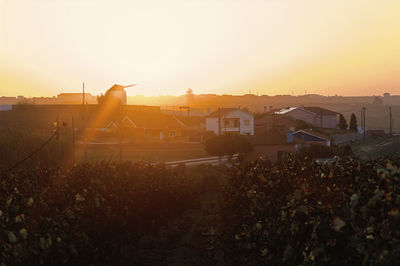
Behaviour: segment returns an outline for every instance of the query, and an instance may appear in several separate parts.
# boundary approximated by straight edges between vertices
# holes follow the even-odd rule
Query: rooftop
[[[241,112],[247,113],[247,112],[241,109],[237,108],[221,108],[219,109],[218,109],[208,115],[208,117],[215,117],[224,116],[236,110],[243,111]]]
[[[304,107],[304,109],[319,115],[321,114],[324,115],[336,115],[340,113],[337,113],[337,112],[326,109],[319,107]]]

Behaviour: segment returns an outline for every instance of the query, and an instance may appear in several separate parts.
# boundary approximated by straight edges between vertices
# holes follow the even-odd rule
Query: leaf
[[[299,201],[302,199],[302,191],[301,189],[297,189],[294,194],[293,197],[295,199]]]
[[[262,173],[260,175],[259,173],[258,179],[261,181],[259,182],[266,183],[268,181]]]
[[[9,232],[8,234],[8,238],[10,243],[15,243],[17,242],[17,238],[13,232]]]
[[[307,215],[308,215],[308,209],[306,205],[302,205],[298,207],[297,206],[296,211],[299,212],[303,213]]]
[[[350,204],[351,208],[353,208],[357,205],[359,201],[359,197],[358,194],[354,193],[354,195],[353,193],[350,199]]]
[[[26,205],[29,207],[32,207],[34,203],[34,200],[31,196],[28,200]]]
[[[81,202],[85,201],[85,198],[78,193],[75,195],[75,199],[77,202]]]
[[[27,239],[28,237],[28,233],[26,229],[24,228],[23,228],[19,230],[19,232],[23,239]]]
[[[346,225],[346,224],[341,218],[337,217],[335,217],[333,221],[333,225],[332,225],[334,230],[338,232],[338,231],[342,230],[340,229]]]
[[[268,251],[267,248],[263,248],[265,249],[261,250],[261,256],[266,256]]]

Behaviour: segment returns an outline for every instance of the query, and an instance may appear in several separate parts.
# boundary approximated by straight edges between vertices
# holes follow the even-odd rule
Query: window
[[[234,127],[237,128],[239,127],[239,119],[235,119],[234,122]]]
[[[169,137],[176,137],[176,131],[169,131]]]
[[[228,119],[224,119],[224,127],[228,127],[229,125],[229,120]]]
[[[244,124],[245,126],[249,126],[250,125],[250,121],[248,120],[244,120]]]

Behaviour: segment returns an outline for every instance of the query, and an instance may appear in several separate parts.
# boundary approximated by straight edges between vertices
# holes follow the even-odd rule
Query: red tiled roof
[[[186,126],[173,116],[160,113],[152,112],[134,112],[132,113],[128,113],[124,116],[123,121],[124,119],[124,124],[131,124],[129,120],[133,122],[132,126],[136,128],[155,129],[178,128],[182,128]],[[115,118],[111,118],[106,124],[113,122],[118,125],[119,123]]]
[[[156,129],[165,128],[180,128],[185,126],[177,119],[173,116],[160,113],[143,113],[141,114],[135,114],[129,115],[129,118],[135,123],[138,128]]]

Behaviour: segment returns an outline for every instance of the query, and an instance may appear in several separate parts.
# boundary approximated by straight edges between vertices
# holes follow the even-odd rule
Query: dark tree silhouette
[[[186,99],[187,103],[191,103],[193,101],[194,97],[193,91],[190,87],[186,92]]]
[[[342,130],[346,130],[348,126],[347,123],[347,122],[343,115],[341,114],[340,113],[339,124],[339,128]]]
[[[357,132],[358,128],[357,130],[357,119],[354,113],[352,113],[351,116],[350,120],[350,124],[349,128],[352,132],[353,131]]]

